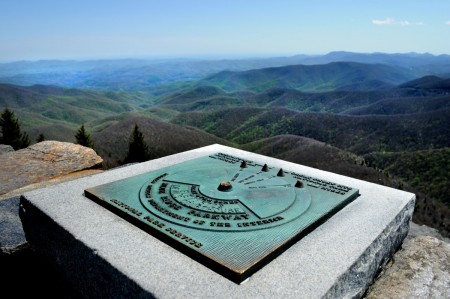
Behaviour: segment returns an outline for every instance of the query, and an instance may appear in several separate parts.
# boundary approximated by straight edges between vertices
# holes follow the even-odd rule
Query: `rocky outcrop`
[[[27,243],[20,218],[18,214],[19,204],[20,200],[19,195],[8,199],[0,201],[0,255],[5,253],[7,254],[11,254],[17,251],[19,251],[26,247]]]
[[[404,242],[401,250],[397,252],[385,268],[379,277],[370,288],[366,297],[371,299],[380,298],[450,298],[450,244],[431,236],[418,236],[420,237],[409,238]]]
[[[44,141],[21,150],[6,153],[0,156],[0,195],[4,194],[24,186],[47,180],[71,173],[87,169],[97,168],[101,166],[102,158],[96,154],[94,150],[83,146],[70,143],[53,141]]]
[[[12,146],[8,145],[0,144],[0,155],[5,154],[10,152],[14,152],[14,150]]]
[[[92,149],[69,143],[50,141],[45,141],[19,151],[9,150],[7,145],[0,148],[6,148],[6,153],[0,156],[0,254],[11,254],[21,250],[28,245],[26,240],[18,213],[19,207],[19,199],[21,194],[34,189],[41,188],[101,172],[103,170],[91,168],[101,165],[102,160]]]
[[[410,229],[407,238],[413,238],[421,236],[429,236],[434,237],[445,242],[450,243],[450,238],[443,237],[440,232],[436,229],[425,225],[420,225],[413,222],[411,222],[410,225]]]

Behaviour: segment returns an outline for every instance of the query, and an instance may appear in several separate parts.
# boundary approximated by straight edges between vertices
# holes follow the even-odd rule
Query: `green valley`
[[[48,139],[73,142],[76,130],[83,124],[92,137],[95,149],[104,159],[104,167],[109,168],[121,165],[126,157],[130,134],[136,123],[142,131],[152,159],[215,143],[228,145],[316,168],[414,192],[417,196],[415,221],[435,227],[448,236],[450,232],[449,150],[450,146],[450,57],[413,54],[364,54],[341,52],[333,52],[322,56],[300,56],[258,59],[209,61],[203,60],[178,60],[156,61],[132,60],[102,61],[49,61],[0,64],[0,109],[8,108],[13,110],[33,142],[41,133]]]

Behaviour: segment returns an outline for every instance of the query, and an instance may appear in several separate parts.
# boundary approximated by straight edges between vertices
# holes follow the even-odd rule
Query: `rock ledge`
[[[377,280],[370,288],[365,298],[450,298],[450,244],[431,236],[419,236],[419,237],[408,239],[404,242],[402,248],[387,265]]]
[[[0,195],[33,183],[44,181],[66,174],[82,170],[100,167],[103,160],[97,155],[93,149],[72,143],[53,141],[43,141],[24,149],[12,152],[8,152],[0,155]]]

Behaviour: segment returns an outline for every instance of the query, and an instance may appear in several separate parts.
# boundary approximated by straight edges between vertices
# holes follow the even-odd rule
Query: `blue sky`
[[[309,54],[321,54],[338,50],[361,52],[383,52],[394,53],[412,52],[440,54],[450,54],[450,0],[317,0],[313,1],[295,0],[260,1],[248,0],[125,0],[0,0],[0,61],[51,59],[76,59],[142,57],[225,57]]]

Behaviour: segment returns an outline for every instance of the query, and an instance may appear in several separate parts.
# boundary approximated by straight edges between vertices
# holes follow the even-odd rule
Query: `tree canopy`
[[[42,133],[40,133],[37,138],[36,141],[37,143],[41,142],[45,140],[45,135]]]
[[[148,146],[145,142],[143,134],[139,129],[138,125],[136,123],[130,137],[129,148],[127,155],[124,161],[125,163],[142,162],[146,161],[150,159],[150,154]]]
[[[93,143],[91,139],[90,134],[87,133],[85,129],[84,124],[82,124],[78,130],[75,135],[76,141],[76,143],[81,145],[87,147],[93,148]]]
[[[0,138],[0,144],[5,144],[10,145],[16,150],[30,146],[30,141],[29,137],[27,133],[21,131],[20,124],[18,120],[15,116],[13,111],[12,111],[5,107],[4,111],[0,115],[0,124],[2,136]]]

